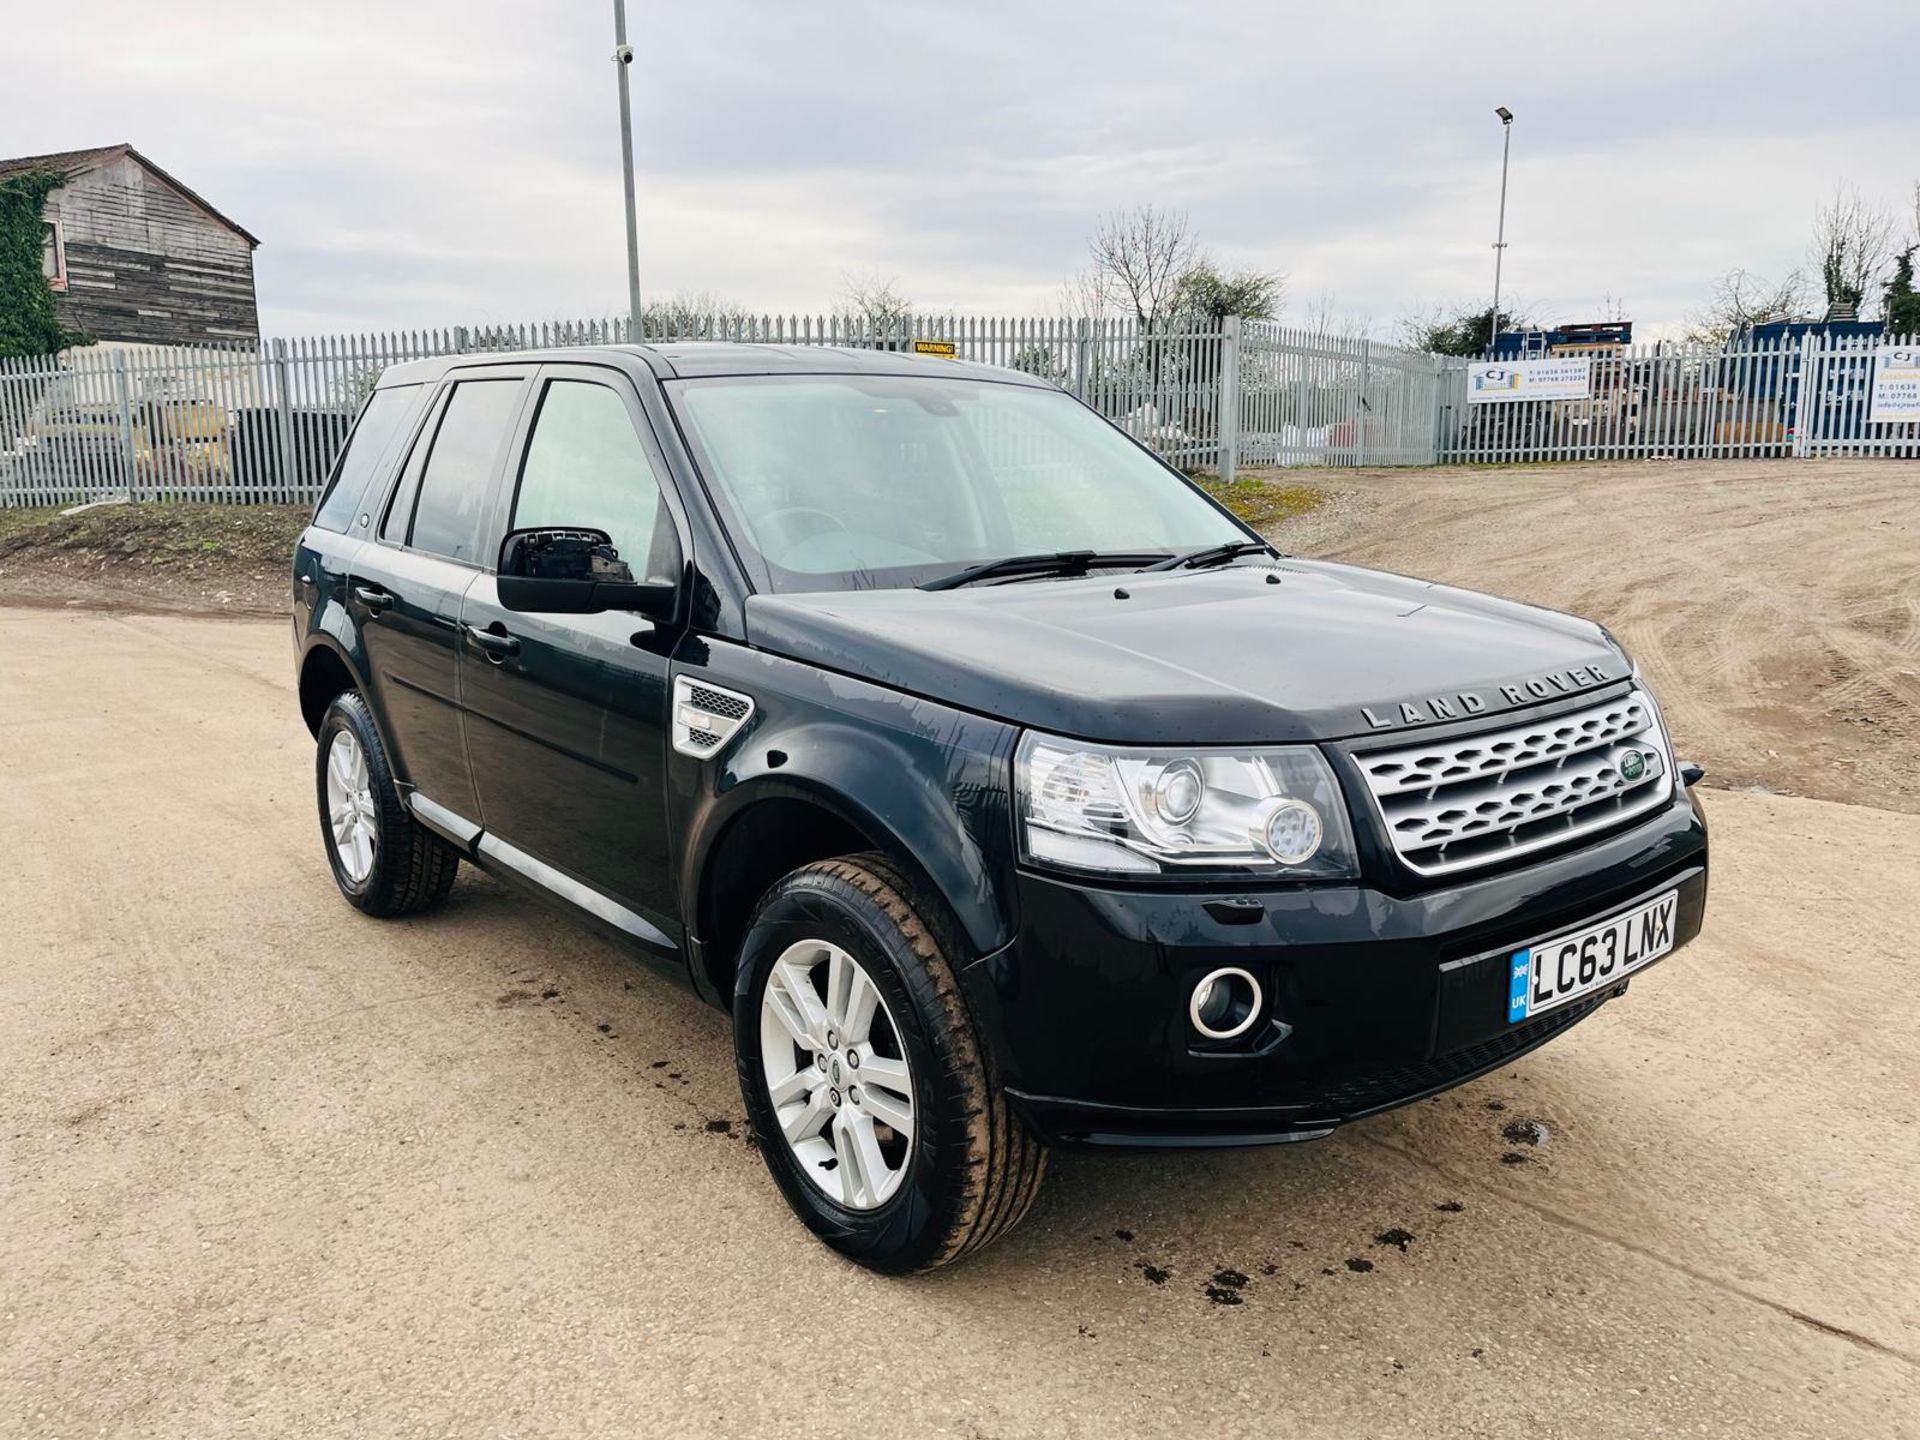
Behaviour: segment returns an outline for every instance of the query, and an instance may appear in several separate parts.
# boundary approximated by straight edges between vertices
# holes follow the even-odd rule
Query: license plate
[[[1511,953],[1508,1022],[1517,1023],[1616,982],[1673,949],[1678,891],[1670,891],[1615,917]]]

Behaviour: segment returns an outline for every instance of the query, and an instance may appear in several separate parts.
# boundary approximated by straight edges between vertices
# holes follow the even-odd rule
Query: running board
[[[457,847],[465,858],[498,866],[592,916],[646,946],[669,955],[679,956],[680,948],[666,934],[648,920],[596,890],[489,833],[480,826],[414,790],[407,799],[412,815],[424,826]]]
[[[409,795],[409,806],[415,819],[429,829],[456,846],[467,856],[473,856],[483,828],[414,790]]]
[[[642,916],[597,891],[489,833],[481,834],[477,849],[478,859],[501,866],[654,949],[676,955],[679,949],[667,935]]]

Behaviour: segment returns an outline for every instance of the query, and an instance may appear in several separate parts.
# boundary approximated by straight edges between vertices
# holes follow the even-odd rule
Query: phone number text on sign
[[[1920,346],[1881,346],[1876,349],[1868,423],[1920,423]]]
[[[1468,401],[1473,404],[1499,403],[1521,401],[1585,399],[1590,395],[1592,370],[1590,357],[1512,361],[1471,362],[1468,367]]]

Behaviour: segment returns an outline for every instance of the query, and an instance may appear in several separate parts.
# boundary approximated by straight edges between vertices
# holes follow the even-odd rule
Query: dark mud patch
[[[1510,1143],[1537,1147],[1545,1143],[1551,1132],[1544,1122],[1533,1119],[1516,1119],[1503,1126],[1500,1133]]]

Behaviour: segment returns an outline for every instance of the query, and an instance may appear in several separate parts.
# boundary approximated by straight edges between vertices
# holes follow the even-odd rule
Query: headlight
[[[1030,732],[1022,738],[1016,757],[1021,859],[1048,867],[1131,875],[1178,874],[1189,877],[1269,875],[1296,878],[1348,878],[1358,873],[1345,806],[1327,759],[1314,747],[1182,751],[1095,746]]]

